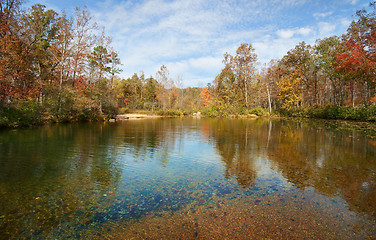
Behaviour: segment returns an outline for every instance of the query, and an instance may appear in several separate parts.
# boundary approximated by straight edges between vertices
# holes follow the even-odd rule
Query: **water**
[[[373,239],[376,235],[376,140],[353,132],[338,132],[325,130],[315,123],[301,123],[283,120],[207,119],[180,118],[139,120],[114,123],[94,123],[45,126],[31,129],[6,130],[0,132],[0,239],[149,239],[218,239],[218,237],[232,239]]]

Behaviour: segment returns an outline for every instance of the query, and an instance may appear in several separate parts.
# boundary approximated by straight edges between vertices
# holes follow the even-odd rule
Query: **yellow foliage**
[[[302,80],[298,75],[297,73],[293,73],[284,77],[281,81],[277,83],[278,89],[279,90],[278,97],[281,103],[281,108],[289,110],[295,106],[297,106],[300,101],[302,101],[301,94],[300,85],[302,81]]]

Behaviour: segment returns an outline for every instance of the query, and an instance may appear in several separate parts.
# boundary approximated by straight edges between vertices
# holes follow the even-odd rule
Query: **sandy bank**
[[[161,116],[149,114],[120,114],[122,115],[117,115],[116,120],[127,120],[136,119],[153,118],[157,118],[161,117]]]

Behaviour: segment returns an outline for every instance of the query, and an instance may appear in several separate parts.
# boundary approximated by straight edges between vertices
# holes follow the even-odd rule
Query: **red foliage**
[[[87,78],[84,76],[82,76],[74,80],[75,82],[74,86],[78,93],[82,96],[82,95],[86,95],[87,93],[87,91],[89,87],[87,83]]]
[[[15,100],[31,99],[35,98],[39,95],[41,90],[41,86],[27,87],[17,87],[10,84],[4,83],[0,83],[0,98],[3,98],[10,97]]]
[[[346,47],[348,51],[344,53],[335,56],[334,60],[334,64],[337,72],[341,72],[353,75],[355,77],[364,77],[367,82],[374,83],[375,81],[375,74],[376,64],[375,60],[376,56],[374,51],[370,49],[375,49],[376,45],[376,40],[375,32],[373,32],[368,39],[366,47],[365,45],[358,42],[351,38],[345,42]]]

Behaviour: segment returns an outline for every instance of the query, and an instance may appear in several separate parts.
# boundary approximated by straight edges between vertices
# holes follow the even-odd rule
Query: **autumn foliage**
[[[0,1],[0,126],[16,126],[48,120],[54,121],[91,120],[113,117],[120,108],[123,112],[138,110],[173,112],[181,113],[201,110],[211,116],[251,113],[255,109],[267,109],[269,113],[276,111],[296,111],[315,112],[314,116],[332,116],[334,112],[348,111],[348,107],[356,108],[376,106],[376,21],[375,2],[370,3],[371,11],[361,10],[356,13],[356,18],[342,37],[333,36],[318,40],[313,45],[301,42],[279,59],[271,60],[269,64],[258,70],[257,55],[252,43],[241,43],[234,54],[225,53],[223,59],[224,67],[208,86],[203,88],[192,87],[184,88],[181,75],[174,80],[164,64],[154,76],[146,77],[142,72],[127,79],[121,79],[116,75],[121,71],[118,52],[111,47],[111,39],[105,35],[105,31],[99,29],[86,8],[76,8],[73,16],[68,16],[65,12],[58,13],[38,3],[25,11],[20,10],[22,1],[16,0]],[[349,119],[360,119],[351,113]],[[367,116],[373,113],[373,109],[367,110]]]
[[[208,107],[211,102],[212,98],[209,92],[207,87],[204,87],[201,92],[200,94],[201,100],[206,108],[207,107]]]
[[[40,4],[34,5],[26,11],[21,11],[21,1],[16,0],[0,1],[0,126],[12,126],[27,125],[46,120],[59,121],[82,120],[92,120],[110,116],[115,113],[116,104],[111,85],[114,75],[121,70],[117,67],[120,63],[116,51],[111,48],[109,38],[102,34],[95,36],[93,30],[97,31],[97,25],[93,22],[87,10],[76,8],[75,16],[68,17],[64,12],[60,14]],[[33,120],[26,116],[34,115]]]

